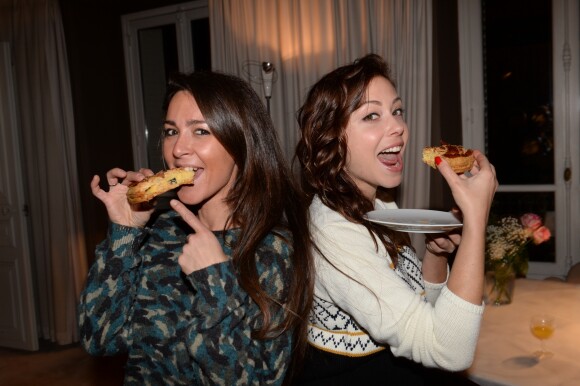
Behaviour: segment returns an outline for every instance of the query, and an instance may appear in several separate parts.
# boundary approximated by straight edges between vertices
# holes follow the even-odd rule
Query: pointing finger
[[[176,199],[172,199],[170,202],[170,205],[196,233],[207,229],[199,220],[196,215],[191,212],[185,205]]]

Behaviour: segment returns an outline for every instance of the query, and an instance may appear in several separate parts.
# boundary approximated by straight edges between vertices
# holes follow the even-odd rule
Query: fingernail
[[[436,155],[435,160],[436,165],[439,165],[442,161],[440,157],[438,155],[437,157]]]

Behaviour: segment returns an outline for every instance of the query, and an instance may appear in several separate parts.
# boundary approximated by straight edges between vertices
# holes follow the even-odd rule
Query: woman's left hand
[[[427,234],[425,239],[426,245],[426,251],[423,258],[422,271],[425,281],[432,283],[441,283],[445,281],[447,277],[448,267],[448,256],[456,250],[461,240],[461,234],[456,232],[449,232],[451,233],[431,234]]]
[[[425,239],[426,247],[427,251],[434,255],[439,256],[445,256],[450,254],[454,252],[458,246],[461,241],[461,233],[452,232],[451,233],[437,234],[428,234]]]
[[[211,265],[227,261],[227,258],[218,240],[210,229],[204,226],[196,216],[182,203],[175,199],[170,201],[171,207],[179,213],[183,219],[195,231],[187,237],[187,242],[183,248],[182,254],[178,258],[178,262],[183,272],[188,275],[193,272],[203,269]]]

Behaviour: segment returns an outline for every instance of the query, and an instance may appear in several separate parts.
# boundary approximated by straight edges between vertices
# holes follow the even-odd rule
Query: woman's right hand
[[[475,163],[470,172],[471,176],[463,174],[459,175],[453,172],[450,166],[443,159],[438,166],[438,169],[449,185],[454,199],[461,212],[464,221],[480,221],[484,227],[486,224],[493,198],[498,186],[495,169],[484,154],[477,150],[474,150]]]
[[[97,174],[94,176],[90,184],[93,195],[103,202],[107,210],[110,221],[122,225],[132,227],[143,227],[148,221],[153,213],[154,207],[148,203],[133,205],[129,204],[127,197],[128,188],[132,183],[141,181],[146,177],[154,174],[151,170],[142,168],[138,172],[132,171],[126,171],[119,168],[115,168],[108,171],[106,175],[107,183],[109,188],[107,192],[99,186],[100,178]]]

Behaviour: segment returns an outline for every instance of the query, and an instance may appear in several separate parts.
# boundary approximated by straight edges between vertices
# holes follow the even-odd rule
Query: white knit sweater
[[[421,272],[421,262],[409,248],[399,254],[399,263],[396,271],[392,269],[392,262],[380,240],[378,253],[366,227],[351,222],[321,203],[316,196],[310,208],[313,237],[318,247],[326,258],[316,255],[315,303],[310,317],[309,340],[310,344],[322,350],[346,356],[362,356],[374,353],[389,346],[395,356],[403,356],[430,367],[440,367],[454,372],[468,368],[472,362],[478,336],[484,305],[474,305],[458,297],[447,288],[445,283],[436,284],[424,282]],[[397,209],[396,204],[376,200],[375,209]]]

